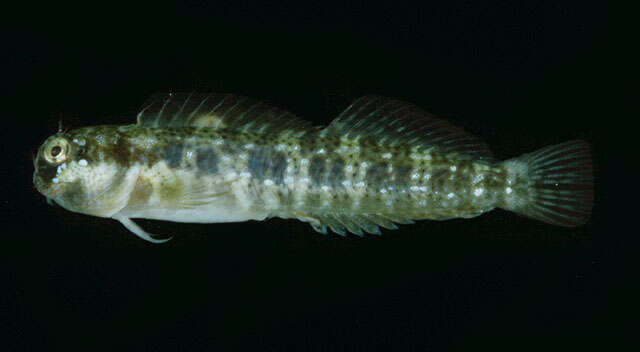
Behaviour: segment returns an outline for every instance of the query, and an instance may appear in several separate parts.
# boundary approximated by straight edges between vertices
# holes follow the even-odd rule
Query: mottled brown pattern
[[[114,217],[139,236],[151,241],[157,241],[131,222],[129,218],[142,217],[178,221],[212,222],[258,220],[273,216],[288,218],[293,217],[310,222],[317,231],[325,233],[328,228],[338,233],[379,233],[378,227],[395,228],[394,223],[411,223],[412,219],[443,219],[475,216],[499,206],[553,224],[575,226],[587,221],[593,202],[591,161],[587,144],[581,140],[550,147],[503,162],[496,161],[482,141],[408,103],[382,97],[370,96],[358,99],[325,128],[315,128],[285,111],[243,97],[215,94],[171,94],[156,95],[141,111],[136,125],[87,127],[51,136],[40,149],[35,161],[34,183],[40,192],[70,210],[98,216]]]
[[[128,207],[133,208],[138,208],[146,206],[153,192],[153,187],[150,181],[146,178],[142,177],[138,177],[135,184],[133,191],[131,193],[128,204]]]
[[[154,128],[100,126],[83,130],[78,134],[90,139],[100,134],[102,144],[88,143],[86,155],[90,159],[110,160],[126,168],[136,163],[150,167],[159,162],[164,162],[172,169],[187,169],[195,165],[201,174],[214,174],[221,171],[249,172],[253,180],[251,193],[258,201],[263,202],[265,182],[272,181],[276,187],[271,194],[276,194],[280,203],[280,211],[287,212],[301,207],[313,212],[328,208],[350,210],[359,209],[368,213],[385,213],[404,212],[408,218],[429,218],[431,212],[439,218],[446,214],[481,212],[493,206],[493,199],[487,196],[503,187],[500,171],[492,169],[481,171],[489,175],[480,182],[472,182],[479,172],[474,169],[474,161],[464,156],[432,154],[428,160],[424,160],[425,151],[417,152],[418,158],[411,158],[412,151],[402,145],[391,147],[377,144],[373,139],[343,140],[333,137],[315,138],[311,135],[295,138],[290,136],[282,137],[277,135],[261,136],[249,133],[188,127]],[[179,197],[179,189],[172,185],[161,195],[166,198]],[[292,192],[303,192],[304,204],[286,204],[294,199]],[[474,187],[486,189],[480,197],[473,194]],[[307,175],[310,184],[300,184],[302,175]],[[223,166],[221,159],[225,155],[232,165]],[[285,179],[292,177],[296,186],[286,184]],[[193,152],[191,161],[186,160],[188,152]],[[146,149],[137,141],[147,141]],[[244,153],[246,159],[238,159]],[[151,137],[154,143],[147,143]]]

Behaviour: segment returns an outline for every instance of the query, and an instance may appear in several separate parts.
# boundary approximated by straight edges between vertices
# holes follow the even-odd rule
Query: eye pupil
[[[59,146],[54,146],[51,150],[51,156],[55,157],[57,156],[62,152],[62,148]]]

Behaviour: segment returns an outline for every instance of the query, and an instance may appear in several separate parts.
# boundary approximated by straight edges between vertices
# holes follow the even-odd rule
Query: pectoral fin
[[[160,236],[148,233],[136,224],[130,219],[126,217],[122,216],[114,216],[113,218],[117,220],[123,224],[128,230],[132,232],[137,236],[147,241],[154,243],[163,243],[168,241],[172,239],[172,237],[164,238],[162,239],[156,238]]]

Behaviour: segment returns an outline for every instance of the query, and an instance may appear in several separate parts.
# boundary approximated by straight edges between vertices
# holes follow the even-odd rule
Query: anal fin
[[[364,214],[332,213],[324,213],[320,214],[295,214],[294,217],[301,221],[307,222],[312,226],[314,230],[325,235],[328,229],[339,235],[344,236],[349,232],[362,237],[366,233],[377,235],[381,235],[380,227],[392,230],[398,228],[395,223],[405,224],[414,223],[411,219],[402,218],[377,214]]]

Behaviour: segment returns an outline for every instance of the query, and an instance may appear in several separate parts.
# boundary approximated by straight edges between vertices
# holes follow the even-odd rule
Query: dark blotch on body
[[[311,178],[312,184],[315,188],[321,186],[323,181],[325,177],[325,160],[318,156],[314,156],[311,160],[309,168],[309,174]]]
[[[131,146],[129,142],[123,139],[119,139],[117,144],[114,144],[108,147],[105,151],[106,153],[114,158],[115,162],[124,166],[128,166],[132,163]]]
[[[254,149],[249,151],[248,165],[249,171],[253,177],[259,180],[263,179],[265,175],[264,174],[266,162],[266,157],[263,148]]]
[[[197,154],[196,163],[198,170],[203,173],[209,174],[213,174],[219,172],[218,165],[218,157],[216,152],[211,148],[204,148],[199,150],[198,150]]]
[[[329,176],[329,184],[334,188],[339,188],[343,186],[342,183],[345,178],[345,164],[342,158],[337,158],[332,161]]]
[[[279,185],[284,183],[284,173],[287,165],[286,156],[282,152],[278,152],[271,158],[271,170],[274,182]]]
[[[277,152],[270,148],[257,148],[249,151],[248,165],[249,171],[253,177],[260,181],[271,178],[276,184],[282,184],[284,179],[284,174],[287,164],[285,153]]]
[[[175,142],[167,144],[164,148],[164,156],[167,163],[170,168],[178,168],[180,165],[182,160],[182,156],[184,148],[184,144],[181,142]]]

